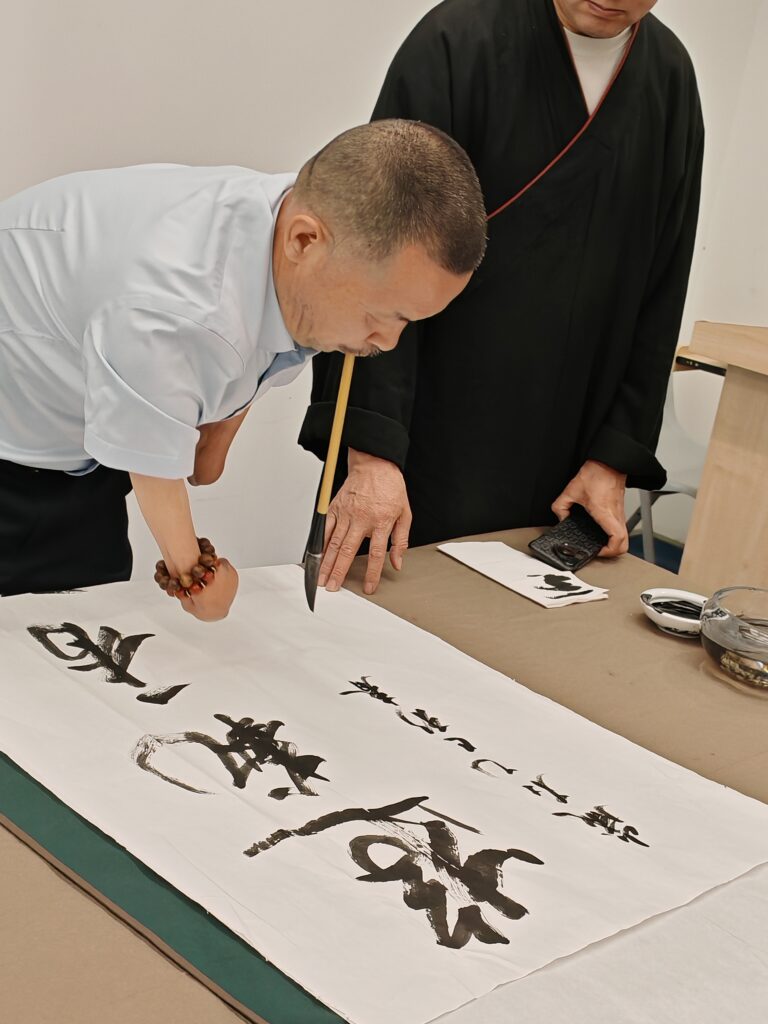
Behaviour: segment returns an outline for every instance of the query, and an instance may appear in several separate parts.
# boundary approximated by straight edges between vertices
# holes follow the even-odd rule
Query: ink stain
[[[552,600],[560,599],[570,596],[582,596],[593,592],[593,589],[582,589],[582,584],[564,575],[552,573],[546,574],[529,574],[528,578],[533,579],[538,578],[543,579],[545,586],[537,585],[535,589],[553,593]]]

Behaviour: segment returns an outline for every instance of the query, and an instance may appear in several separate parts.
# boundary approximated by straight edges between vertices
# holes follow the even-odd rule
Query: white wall
[[[729,4],[710,0],[709,7],[718,8],[724,34],[709,45],[712,68],[724,54],[722,44],[728,20],[737,9],[747,45],[732,46],[726,67],[731,67],[731,75],[721,74],[722,82],[702,85],[710,135],[707,202],[699,240],[699,257],[692,285],[688,311],[700,319],[742,323],[768,324],[768,192],[765,173],[768,166],[768,65],[765,58],[768,41],[768,0],[742,0]],[[664,0],[667,4],[683,0]]]
[[[0,168],[0,197],[45,178],[75,169],[161,160],[206,164],[237,163],[269,171],[293,168],[337,132],[368,117],[389,60],[405,34],[433,2],[423,0],[133,0],[130,4],[104,0],[5,0],[2,14],[3,56],[0,65],[0,116],[5,142]],[[697,65],[708,130],[708,147],[702,222],[686,323],[698,318],[768,321],[765,311],[765,249],[758,229],[765,224],[764,129],[762,163],[754,159],[766,81],[761,58],[768,49],[768,0],[660,0],[655,12],[683,37]],[[194,515],[199,528],[240,566],[296,560],[301,556],[320,465],[294,444],[310,390],[308,372],[293,387],[271,391],[251,412],[234,446],[225,477],[217,485],[192,492]],[[697,383],[691,373],[682,387],[685,423],[704,436],[716,401],[711,380]],[[141,520],[134,515],[132,530],[137,574],[144,575],[157,556]],[[665,530],[662,510],[656,516],[662,532],[684,529],[678,523]]]

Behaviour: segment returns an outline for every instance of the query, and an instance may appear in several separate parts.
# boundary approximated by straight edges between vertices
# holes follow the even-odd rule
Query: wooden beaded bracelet
[[[201,592],[213,579],[220,562],[213,546],[207,538],[197,538],[198,545],[201,553],[198,561],[187,573],[183,573],[176,577],[171,577],[164,560],[157,561],[154,579],[158,584],[169,596],[184,599]]]

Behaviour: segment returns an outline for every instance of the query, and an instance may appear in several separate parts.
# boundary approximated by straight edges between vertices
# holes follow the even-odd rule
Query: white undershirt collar
[[[597,38],[575,34],[563,26],[566,38],[580,82],[589,114],[592,114],[612,79],[619,65],[632,33],[632,27],[628,28],[615,37],[607,38]]]

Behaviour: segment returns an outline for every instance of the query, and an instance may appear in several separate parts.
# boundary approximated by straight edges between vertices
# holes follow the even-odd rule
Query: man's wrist
[[[156,565],[155,580],[161,588],[170,596],[175,596],[179,598],[187,598],[192,594],[201,592],[213,579],[220,562],[213,546],[207,538],[197,538],[199,549],[194,561],[186,571],[179,571],[177,576],[168,568],[165,560],[159,561]]]
[[[350,469],[368,465],[383,464],[396,467],[395,463],[381,457],[350,447],[348,450],[348,465]]]
[[[600,470],[609,472],[621,478],[626,481],[627,474],[624,472],[616,468],[598,460],[592,459],[587,459],[583,465],[583,468],[595,467]]]

